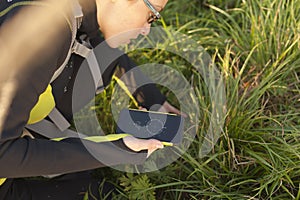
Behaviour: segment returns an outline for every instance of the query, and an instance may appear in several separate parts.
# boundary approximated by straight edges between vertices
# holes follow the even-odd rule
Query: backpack
[[[70,124],[55,106],[55,102],[53,97],[51,83],[61,74],[69,60],[72,53],[79,55],[87,59],[87,62],[92,75],[95,87],[95,93],[100,93],[104,89],[101,71],[95,55],[91,46],[89,43],[88,38],[81,39],[79,40],[76,38],[77,32],[81,25],[83,17],[83,13],[80,5],[77,0],[73,0],[73,15],[74,17],[72,21],[72,41],[69,50],[64,62],[55,72],[46,90],[40,95],[37,103],[31,111],[28,123],[25,128],[35,132],[45,137],[54,141],[59,141],[66,138],[73,137],[78,138],[78,137],[95,142],[115,141],[130,135],[128,134],[112,134],[105,136],[86,137],[87,136],[69,129]],[[41,1],[33,0],[0,0],[0,27],[5,20],[13,15],[11,11],[15,11],[23,6],[30,5],[41,5]],[[6,178],[0,178],[0,187],[6,180]],[[47,116],[52,120],[45,119]]]
[[[51,91],[52,89],[50,84],[59,76],[64,69],[69,60],[72,53],[77,54],[87,59],[87,62],[92,75],[95,87],[95,91],[100,92],[104,89],[103,84],[100,68],[95,55],[89,43],[88,38],[78,40],[76,39],[77,31],[80,27],[82,22],[83,17],[83,13],[80,5],[77,0],[73,0],[73,18],[71,21],[72,31],[72,41],[68,52],[64,62],[55,72],[51,79],[50,83],[44,92],[40,95],[38,103],[34,107],[31,111],[29,120],[26,128],[36,132],[48,138],[54,138],[70,136],[78,137],[78,133],[72,131],[68,131],[70,124],[55,106],[54,98]],[[5,20],[13,15],[15,11],[16,11],[23,6],[32,5],[42,5],[43,2],[35,0],[2,0],[0,3],[0,26]],[[51,120],[44,119],[47,115]]]

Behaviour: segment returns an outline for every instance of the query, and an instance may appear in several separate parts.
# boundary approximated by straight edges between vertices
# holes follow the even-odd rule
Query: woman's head
[[[130,43],[130,39],[136,39],[140,33],[144,35],[149,34],[151,23],[159,16],[159,12],[164,8],[168,0],[96,0],[97,8],[97,15],[98,21],[100,28],[106,39],[109,39],[108,44],[112,47],[116,47],[122,44]]]

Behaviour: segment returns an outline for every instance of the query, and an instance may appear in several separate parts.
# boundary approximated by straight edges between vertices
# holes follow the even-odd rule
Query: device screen
[[[147,139],[152,138],[162,141],[177,144],[181,143],[183,133],[184,121],[182,116],[165,113],[137,110],[123,109],[120,114],[117,124],[117,128],[116,133],[127,133],[133,135],[134,137]]]

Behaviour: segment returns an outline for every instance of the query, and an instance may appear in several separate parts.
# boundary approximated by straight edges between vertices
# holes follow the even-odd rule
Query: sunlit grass
[[[203,158],[198,158],[199,148],[202,144],[200,139],[208,126],[211,108],[208,89],[204,85],[200,75],[195,71],[183,60],[169,53],[156,51],[136,52],[130,54],[139,63],[155,62],[169,65],[171,60],[173,68],[182,72],[195,88],[203,119],[199,125],[197,136],[187,152],[173,164],[157,172],[147,174],[150,181],[149,188],[145,188],[138,191],[132,186],[133,192],[147,192],[155,190],[156,199],[300,199],[300,67],[300,2],[284,0],[273,0],[229,1],[199,1],[193,0],[182,7],[179,1],[170,2],[169,8],[177,8],[173,10],[165,9],[164,14],[165,27],[175,29],[187,35],[208,51],[224,79],[226,92],[226,118],[221,137],[209,155]],[[103,117],[102,112],[110,113],[106,107],[110,101],[108,96],[102,95],[100,101],[105,103],[99,116]],[[118,185],[120,192],[119,199],[125,199],[126,195],[133,194]],[[117,178],[122,172],[112,171],[112,181],[119,185]],[[109,119],[104,118],[103,122],[107,130],[112,131]],[[173,96],[169,96],[169,101],[175,100]],[[108,94],[113,90],[107,90]]]

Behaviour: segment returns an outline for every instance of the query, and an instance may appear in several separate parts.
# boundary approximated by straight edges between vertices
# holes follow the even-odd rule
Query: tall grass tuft
[[[198,154],[201,141],[196,139],[185,154],[174,163],[157,172],[137,176],[147,180],[147,188],[135,188],[131,185],[131,190],[118,185],[122,198],[128,198],[140,193],[155,195],[156,199],[300,199],[300,50],[300,3],[296,1],[282,0],[253,0],[229,1],[211,0],[203,1],[191,0],[183,6],[181,1],[171,1],[164,13],[164,25],[166,29],[171,27],[192,38],[209,52],[215,64],[224,78],[226,91],[226,119],[221,137],[210,154],[203,158],[199,158]],[[182,59],[170,54],[153,51],[149,52],[135,52],[131,54],[138,63],[149,62],[157,62],[167,64],[170,59],[176,69],[181,71],[190,82],[194,84],[203,116],[196,138],[200,138],[204,134],[208,124],[211,105],[207,98],[208,93],[207,88],[202,85],[201,75],[191,69]],[[121,172],[113,171],[113,178],[120,176]],[[126,176],[122,176],[121,182],[126,182]],[[170,102],[175,101],[174,97],[169,97]],[[117,183],[121,183],[113,179]]]

